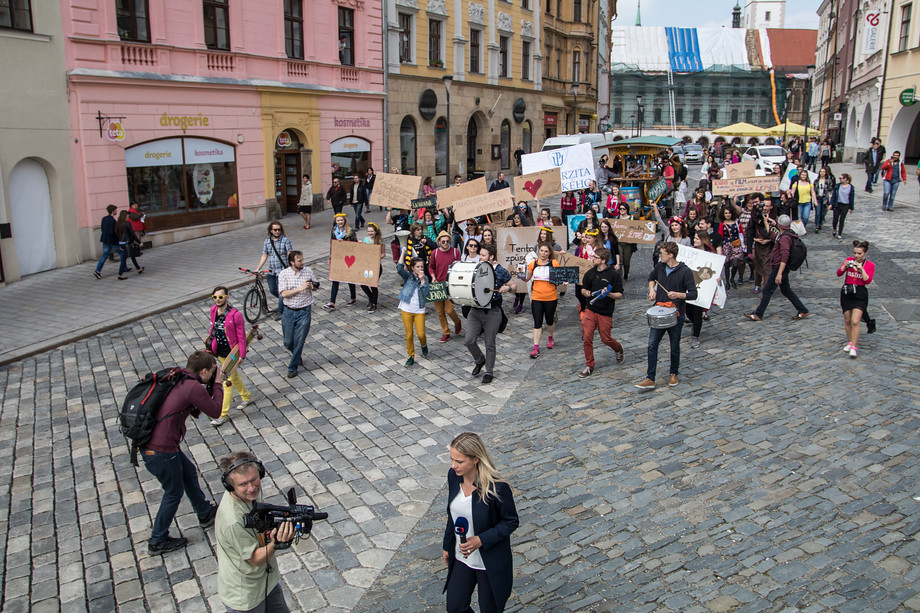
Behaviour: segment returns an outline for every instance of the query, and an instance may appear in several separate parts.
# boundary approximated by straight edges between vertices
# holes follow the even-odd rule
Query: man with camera
[[[276,550],[289,548],[295,536],[295,528],[289,520],[266,533],[260,533],[255,529],[246,527],[244,520],[261,494],[261,479],[265,474],[264,465],[250,452],[235,452],[221,459],[219,465],[222,475],[222,482],[227,492],[222,498],[217,511],[215,527],[218,562],[218,593],[229,613],[256,611],[260,613],[289,613],[280,582],[280,574],[274,558]]]

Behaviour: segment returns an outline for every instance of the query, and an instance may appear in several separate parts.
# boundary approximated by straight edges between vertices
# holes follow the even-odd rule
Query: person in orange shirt
[[[534,324],[533,333],[533,350],[530,354],[531,359],[536,359],[540,354],[539,346],[543,326],[545,321],[548,334],[547,348],[551,350],[554,346],[553,336],[558,296],[556,286],[550,282],[550,268],[559,266],[558,261],[554,259],[552,246],[548,243],[541,243],[538,248],[538,258],[527,266],[527,272],[526,281],[533,279],[531,302]]]

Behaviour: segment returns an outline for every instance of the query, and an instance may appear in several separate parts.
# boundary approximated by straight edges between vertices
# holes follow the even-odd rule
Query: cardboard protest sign
[[[560,169],[561,191],[572,191],[589,188],[589,181],[595,180],[595,168],[592,147],[590,143],[583,143],[574,146],[522,155],[521,163],[523,172],[525,175],[555,168]]]
[[[529,174],[514,177],[514,193],[516,201],[533,200],[541,198],[560,194],[562,193],[561,180],[561,173],[558,167]]]
[[[434,209],[437,205],[437,200],[436,196],[429,196],[429,197],[413,199],[411,201],[411,206],[413,211],[420,209],[426,208],[430,208]]]
[[[698,292],[698,296],[696,300],[686,302],[708,309],[712,305],[725,261],[725,256],[689,247],[678,245],[679,252],[676,259],[685,264],[691,269]]]
[[[528,292],[528,284],[516,277],[517,273],[524,269],[528,260],[527,256],[535,250],[539,228],[529,227],[512,228],[508,227],[498,227],[496,231],[497,257],[495,261],[511,273],[516,286],[515,291],[519,293]]]
[[[511,209],[514,205],[513,199],[510,188],[507,188],[493,192],[481,194],[453,202],[455,219],[468,219],[498,211]]]
[[[577,284],[580,280],[581,275],[579,267],[575,266],[572,267],[564,266],[562,267],[552,267],[550,270],[550,275],[549,282],[558,285],[565,283]]]
[[[591,261],[570,254],[566,252],[557,252],[553,255],[561,267],[578,267],[580,272],[579,277],[579,283],[586,272],[594,267]]]
[[[461,200],[478,195],[488,193],[485,176],[478,179],[440,190],[436,194],[438,208],[443,210],[453,205],[456,201]]]
[[[448,300],[450,298],[448,290],[448,282],[434,282],[429,284],[429,293],[425,300],[426,303]]]
[[[755,176],[756,168],[756,163],[752,160],[749,160],[727,165],[724,167],[726,179],[735,179],[751,177]]]
[[[330,251],[329,280],[370,286],[374,287],[378,286],[381,261],[380,245],[361,243],[350,241],[340,241],[332,240]]]
[[[656,242],[656,236],[657,224],[655,221],[641,220],[633,220],[613,218],[607,218],[615,235],[620,242],[640,244],[647,244],[654,245]]]
[[[647,198],[650,203],[657,201],[667,190],[667,181],[663,178],[659,178],[657,181],[647,188]]]
[[[389,173],[377,173],[373,190],[371,194],[370,205],[399,208],[407,210],[411,208],[411,201],[417,197],[421,186],[422,177]]]
[[[239,358],[240,350],[240,345],[235,345],[227,356],[223,360],[221,367],[225,375],[228,376],[234,372],[242,360]],[[246,346],[248,351],[253,341],[257,338],[261,340],[262,336],[258,331],[259,326],[256,323],[248,332],[246,336]]]
[[[712,190],[713,195],[733,197],[757,192],[769,194],[771,192],[779,189],[779,181],[777,177],[747,177],[749,178],[716,180],[715,179]]]
[[[576,233],[577,229],[581,222],[586,219],[586,215],[581,214],[579,215],[570,215],[567,220],[568,224],[568,235],[567,240],[570,245],[576,238]]]

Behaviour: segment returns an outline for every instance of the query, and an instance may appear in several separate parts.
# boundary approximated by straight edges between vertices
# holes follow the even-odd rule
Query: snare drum
[[[648,309],[647,314],[648,325],[654,329],[665,329],[675,326],[678,320],[678,312],[677,308],[660,306],[656,305]]]
[[[453,304],[460,306],[467,306],[477,308],[488,308],[491,302],[492,293],[494,289],[494,269],[490,264],[483,262],[464,262],[456,261],[449,267],[447,282],[450,299]]]

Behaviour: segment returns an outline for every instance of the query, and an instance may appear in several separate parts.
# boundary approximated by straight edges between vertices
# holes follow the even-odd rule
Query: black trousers
[[[482,570],[476,570],[459,561],[455,561],[447,587],[446,600],[447,613],[475,613],[470,605],[474,589],[478,586],[479,613],[499,613],[495,602],[487,572]]]

